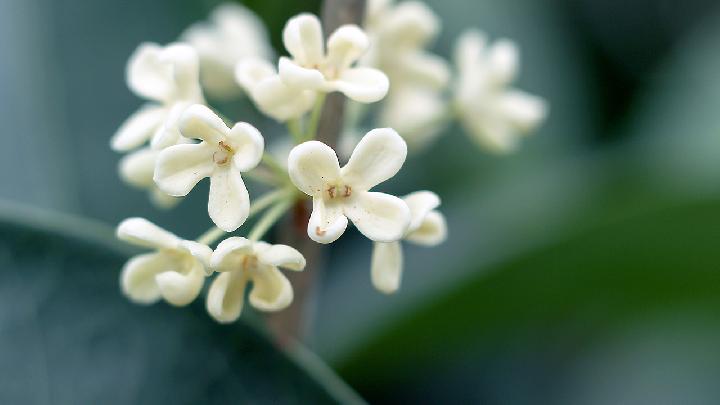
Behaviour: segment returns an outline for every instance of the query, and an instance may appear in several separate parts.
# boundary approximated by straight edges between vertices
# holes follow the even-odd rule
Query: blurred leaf
[[[619,221],[612,221],[595,229],[493,267],[462,283],[454,290],[426,304],[384,329],[340,362],[341,373],[359,386],[389,384],[410,374],[426,371],[439,361],[455,358],[472,349],[490,352],[503,342],[521,336],[551,337],[570,325],[575,334],[593,336],[623,323],[644,318],[654,313],[680,307],[713,308],[720,306],[720,274],[717,270],[720,254],[717,248],[720,238],[720,199],[692,204],[685,204]]]
[[[117,276],[128,252],[115,244],[111,229],[90,222],[4,204],[0,208],[0,359],[0,403],[354,403],[362,401],[312,354],[303,349],[284,353],[273,346],[261,332],[243,322],[225,326],[217,324],[204,312],[202,300],[188,308],[178,309],[162,304],[145,307],[133,305],[121,296],[117,283]]]

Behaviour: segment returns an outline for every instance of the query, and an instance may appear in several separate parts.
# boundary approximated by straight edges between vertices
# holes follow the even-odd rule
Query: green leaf
[[[200,301],[187,308],[175,308],[162,304],[145,307],[130,304],[121,294],[118,287],[118,274],[128,255],[128,250],[114,241],[112,229],[93,222],[2,203],[0,211],[0,403],[357,403],[363,401],[314,355],[302,347],[286,351],[273,346],[262,331],[244,322],[222,326],[210,320]]]

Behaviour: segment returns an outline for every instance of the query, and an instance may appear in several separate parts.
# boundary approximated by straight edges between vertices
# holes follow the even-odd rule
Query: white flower
[[[154,303],[162,298],[172,305],[181,306],[189,304],[197,297],[203,286],[212,251],[208,246],[193,241],[183,240],[142,218],[131,218],[123,221],[117,228],[117,238],[139,246],[155,249],[154,253],[142,254],[131,258],[124,267],[121,276],[121,289],[134,302],[146,304]]]
[[[292,58],[281,57],[279,63],[279,72],[282,79],[287,85],[301,89],[325,92],[339,91],[353,100],[364,103],[376,102],[383,98],[388,90],[389,84],[387,76],[379,70],[365,67],[351,67],[366,51],[370,45],[367,35],[356,25],[343,25],[331,34],[327,42],[327,52],[323,45],[323,34],[320,22],[316,16],[309,14],[300,14],[287,22],[283,32],[283,42]]]
[[[238,63],[235,72],[237,81],[251,97],[253,101],[262,112],[281,122],[300,117],[313,107],[316,97],[316,92],[288,86],[283,82],[270,63],[259,59],[248,59]]]
[[[437,89],[445,88],[449,78],[449,68],[447,62],[442,58],[427,52],[425,48],[436,38],[440,30],[440,21],[428,6],[419,1],[407,1],[395,4],[390,0],[370,0],[366,9],[365,27],[374,45],[361,61],[363,65],[378,68],[388,75],[392,84],[391,92],[399,85],[406,86],[410,84]]]
[[[249,196],[240,173],[251,170],[259,164],[264,150],[264,141],[259,131],[249,124],[240,122],[234,125],[232,129],[228,128],[221,118],[204,105],[195,105],[188,108],[182,116],[179,125],[184,137],[203,140],[195,144],[179,144],[166,148],[159,154],[154,175],[154,181],[163,192],[173,196],[186,196],[200,180],[210,176],[210,186],[208,208],[209,216],[218,227],[228,232],[234,231],[247,219],[249,212]]]
[[[412,219],[403,240],[426,246],[434,246],[443,242],[448,234],[444,216],[435,209],[440,205],[440,199],[436,194],[428,191],[419,191],[408,195],[402,198],[410,208]],[[399,288],[403,264],[403,255],[400,241],[385,243],[375,242],[373,248],[371,270],[371,279],[373,284],[379,291],[389,294],[395,292]]]
[[[378,118],[380,125],[393,128],[406,140],[411,151],[416,151],[427,146],[439,135],[446,125],[445,118],[448,114],[448,105],[442,94],[434,89],[412,85],[399,85],[394,87],[383,102],[383,107]]]
[[[176,197],[171,196],[161,191],[156,185],[153,178],[157,157],[160,151],[154,149],[150,147],[143,147],[126,155],[120,160],[119,169],[119,173],[122,180],[128,184],[136,188],[149,190],[151,201],[158,207],[167,209],[171,208],[182,200]]]
[[[406,142],[393,130],[388,128],[371,130],[363,137],[355,148],[347,164],[341,170],[335,150],[318,141],[309,141],[294,147],[288,158],[288,167],[290,178],[299,190],[313,197],[313,211],[309,221],[307,230],[310,238],[319,243],[330,243],[338,239],[344,232],[350,219],[362,234],[374,241],[390,242],[401,238],[410,222],[410,212],[407,204],[397,197],[383,193],[368,191],[373,187],[391,178],[398,172],[405,160],[407,152]]]
[[[177,43],[163,47],[152,43],[144,43],[139,46],[128,61],[126,73],[128,85],[135,94],[150,101],[125,121],[114,135],[111,141],[112,148],[117,151],[127,151],[137,148],[152,139],[153,147],[160,149],[178,142],[180,136],[177,127],[177,122],[184,109],[191,105],[204,102],[198,79],[198,57],[194,49],[189,45]]]
[[[515,148],[521,135],[534,129],[547,115],[547,105],[543,99],[518,90],[508,88],[516,76],[518,68],[518,53],[516,45],[512,42],[504,39],[498,40],[488,47],[483,33],[472,30],[463,34],[458,41],[455,56],[459,74],[455,89],[455,101],[461,121],[466,128],[481,145],[495,152],[509,152]]]
[[[249,301],[255,308],[265,311],[276,311],[284,309],[292,302],[293,292],[291,284],[277,267],[282,267],[289,270],[300,271],[304,269],[306,262],[301,253],[291,247],[284,245],[271,245],[264,242],[254,242],[241,237],[231,237],[221,242],[212,254],[211,265],[213,270],[222,273],[212,282],[207,296],[206,307],[211,316],[221,323],[228,323],[237,320],[241,313],[247,284],[251,281],[253,286],[249,295]]]
[[[240,89],[234,79],[234,70],[237,63],[250,58],[269,60],[273,54],[269,44],[266,30],[261,20],[252,12],[239,4],[225,3],[215,8],[211,14],[209,21],[197,23],[188,28],[183,34],[181,38],[196,49],[200,57],[200,73],[203,86],[209,95],[224,99],[240,95]]]

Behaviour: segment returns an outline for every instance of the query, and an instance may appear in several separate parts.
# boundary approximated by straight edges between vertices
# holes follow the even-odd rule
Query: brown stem
[[[278,229],[279,233],[278,238],[280,242],[294,247],[303,253],[307,261],[306,271],[295,273],[286,273],[294,288],[294,299],[290,307],[280,312],[269,315],[267,321],[279,344],[283,346],[295,341],[307,341],[312,321],[312,316],[315,312],[314,307],[315,288],[319,280],[324,262],[324,250],[321,245],[311,241],[305,232],[311,208],[308,201],[298,201],[291,216],[284,221]],[[365,6],[365,0],[324,0],[322,14],[323,27],[326,37],[342,24],[361,24]],[[345,103],[345,98],[338,93],[328,94],[319,122],[317,139],[335,148],[342,128]]]

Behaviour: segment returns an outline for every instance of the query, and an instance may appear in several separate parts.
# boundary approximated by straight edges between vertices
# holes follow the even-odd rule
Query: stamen
[[[334,199],[336,196],[336,186],[330,186],[327,191],[330,199]]]
[[[326,233],[326,231],[321,229],[320,226],[316,226],[315,232],[317,236],[321,236],[321,237],[325,235]]]
[[[351,187],[346,185],[344,189],[344,197],[350,197],[352,193],[352,189]]]

